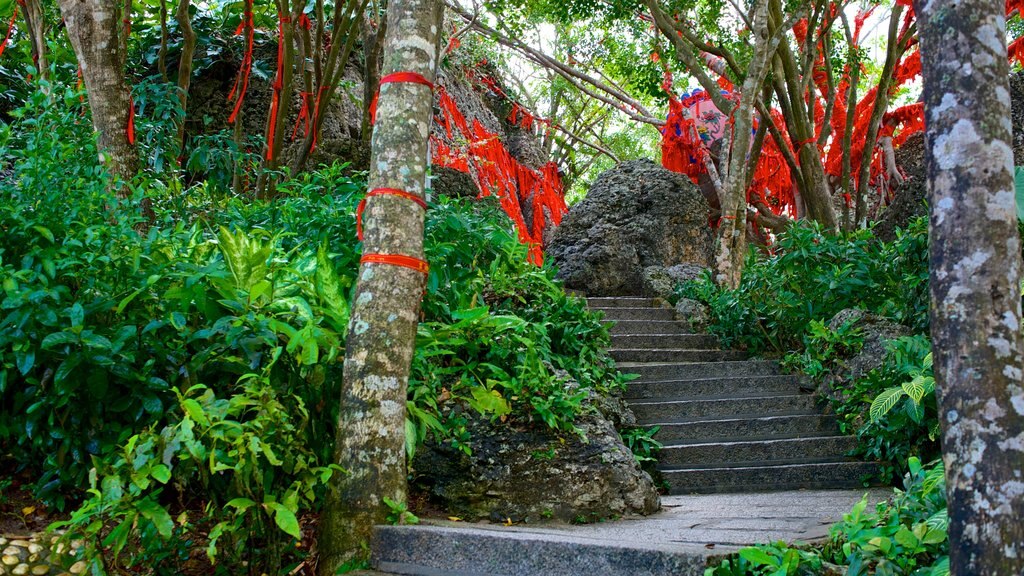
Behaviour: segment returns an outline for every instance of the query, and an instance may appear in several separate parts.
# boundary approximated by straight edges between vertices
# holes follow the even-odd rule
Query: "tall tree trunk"
[[[867,226],[867,193],[869,185],[871,166],[883,117],[889,102],[889,94],[895,68],[903,52],[900,48],[899,28],[900,16],[903,10],[901,5],[895,4],[890,16],[886,57],[877,87],[876,97],[868,125],[858,173],[854,228]]]
[[[79,62],[88,96],[94,128],[98,134],[98,145],[101,161],[116,179],[127,181],[137,173],[139,161],[136,148],[129,141],[128,132],[132,111],[130,91],[123,72],[124,55],[120,53],[121,23],[117,6],[102,0],[60,0],[60,7],[69,38]],[[126,193],[126,188],[120,187],[118,193]]]
[[[740,102],[734,107],[733,114],[734,125],[726,131],[723,138],[727,152],[726,173],[721,193],[722,219],[719,226],[718,247],[715,263],[715,279],[719,285],[735,289],[739,285],[746,256],[747,174],[752,164],[749,153],[752,136],[753,112],[766,74],[770,57],[768,23],[768,0],[759,0],[754,17],[754,56],[748,67],[747,74],[740,93]]]
[[[348,560],[364,557],[373,526],[384,521],[389,510],[382,498],[403,502],[406,496],[405,411],[408,381],[425,278],[423,272],[386,263],[362,263],[347,338],[343,388],[336,445],[336,462],[349,472],[332,485],[321,522],[319,574],[330,575]],[[396,188],[423,198],[433,100],[429,87],[413,83],[388,83],[380,90],[377,124],[372,138],[369,189]],[[433,81],[438,59],[437,37],[441,27],[442,5],[439,0],[391,0],[388,11],[388,29],[383,52],[383,73],[416,72]],[[373,196],[366,206],[364,253],[423,257],[424,212],[416,203],[396,195]]]
[[[949,506],[950,564],[952,575],[1018,576],[1024,573],[1024,482],[1020,472],[1024,458],[1024,342],[1021,335],[1021,249],[1015,203],[1004,4],[979,0],[915,0],[914,7],[919,16],[923,69],[928,185],[930,197],[931,328]]]
[[[46,48],[44,11],[41,0],[24,0],[24,15],[32,47],[31,51],[34,65],[37,70],[38,77],[43,80],[49,80],[49,67]]]
[[[183,36],[182,52],[180,56],[177,85],[181,112],[177,129],[177,142],[179,146],[179,154],[184,155],[185,149],[185,124],[187,117],[187,108],[193,65],[193,58],[197,41],[197,37],[191,25],[191,17],[190,12],[191,0],[180,0],[176,13],[176,20]]]

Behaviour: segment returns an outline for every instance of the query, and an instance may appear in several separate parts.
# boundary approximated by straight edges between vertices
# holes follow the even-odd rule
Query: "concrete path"
[[[827,490],[734,494],[721,494],[663,497],[663,511],[653,516],[586,525],[504,525],[427,520],[420,526],[379,527],[374,545],[374,567],[391,573],[408,575],[511,576],[539,575],[592,576],[658,574],[701,575],[706,557],[730,552],[742,546],[776,541],[809,542],[826,538],[830,527],[867,493],[871,506],[891,495],[891,489]]]

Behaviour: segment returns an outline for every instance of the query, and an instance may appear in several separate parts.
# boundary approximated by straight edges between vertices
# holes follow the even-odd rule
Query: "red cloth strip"
[[[0,42],[0,55],[1,57],[11,37],[18,14],[18,9],[16,6],[10,19],[7,32],[2,42]]]
[[[360,264],[384,264],[407,268],[418,272],[425,275],[429,273],[429,264],[424,260],[412,256],[388,254],[369,253],[362,256],[360,260]]]
[[[237,99],[228,120],[228,124],[234,124],[242,107],[248,86],[253,60],[254,36],[254,21],[252,0],[246,0],[243,17],[239,25],[240,29],[236,34],[244,31],[246,36],[245,41],[246,49],[236,82],[228,97],[228,101],[234,99],[237,93]]]
[[[135,145],[135,122],[134,124],[135,110],[134,101],[131,95],[129,95],[129,113],[127,127],[127,138],[130,145]]]
[[[379,97],[380,86],[389,83],[409,83],[420,84],[429,87],[432,91],[435,85],[420,74],[413,72],[396,72],[383,76],[379,83],[378,91],[374,96],[369,108],[370,121],[371,125],[375,124],[377,105]]]
[[[412,83],[424,85],[433,89],[434,84],[421,74],[413,72],[395,72],[382,77],[379,83],[381,85],[389,83]]]
[[[358,205],[356,214],[357,236],[361,242],[364,237],[362,223],[362,216],[366,206],[367,201],[370,197],[377,196],[390,195],[400,197],[411,201],[419,205],[423,210],[427,210],[427,204],[424,199],[416,195],[403,190],[391,188],[378,188],[368,192]]]

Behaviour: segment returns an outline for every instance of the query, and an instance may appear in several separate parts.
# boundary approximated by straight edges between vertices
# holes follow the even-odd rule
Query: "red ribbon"
[[[127,138],[130,145],[135,145],[135,125],[134,121],[135,113],[135,108],[133,99],[131,95],[129,95],[129,113],[127,127]]]
[[[283,89],[284,45],[285,41],[284,34],[284,25],[291,22],[291,18],[284,14],[279,14],[278,41],[277,68],[275,79],[273,86],[274,93],[272,99],[270,113],[268,122],[267,149],[266,160],[271,161],[275,157],[274,146],[274,142],[276,138],[276,125],[280,107],[281,93]]]
[[[362,222],[362,218],[366,205],[367,201],[370,197],[377,196],[390,195],[400,197],[411,201],[419,205],[423,210],[427,210],[427,204],[424,199],[416,195],[403,190],[391,188],[378,188],[368,192],[358,205],[356,214],[357,236],[361,242],[364,238]]]
[[[300,111],[293,130],[292,141],[296,139],[298,130],[304,119],[305,122],[305,135],[308,135],[310,128],[310,107],[311,109],[310,102],[312,99],[313,93],[309,92],[303,92],[300,94],[302,102]]]
[[[429,265],[426,261],[419,258],[404,255],[390,254],[369,253],[362,256],[360,260],[360,264],[384,264],[407,268],[418,272],[425,275],[429,273]]]
[[[247,33],[246,44],[246,51],[234,86],[228,96],[228,101],[234,99],[237,92],[237,99],[234,107],[228,119],[228,124],[234,124],[241,109],[248,86],[253,60],[254,34],[254,23],[252,7],[252,0],[246,0],[244,16],[235,35],[241,33],[243,29]],[[242,89],[239,91],[240,84]]]
[[[383,76],[379,82],[379,86],[389,83],[409,83],[420,84],[429,87],[432,91],[435,85],[421,74],[413,72],[396,72]],[[371,124],[375,124],[377,104],[379,97],[380,86],[370,105],[369,112]]]
[[[19,8],[15,7],[11,18],[9,22],[8,29],[6,34],[2,42],[0,42],[0,56],[2,56],[8,42],[12,35],[13,30],[18,14],[18,9]]]

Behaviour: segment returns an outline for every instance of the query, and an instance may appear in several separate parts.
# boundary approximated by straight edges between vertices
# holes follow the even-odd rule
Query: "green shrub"
[[[705,576],[731,576],[793,574],[807,576],[821,573],[824,561],[843,567],[847,576],[866,576],[870,574],[917,576],[948,576],[948,520],[942,462],[938,462],[925,469],[917,458],[907,460],[908,473],[905,477],[903,490],[896,489],[890,500],[878,504],[874,512],[867,511],[868,501],[866,496],[830,530],[830,539],[819,548],[779,543],[746,548],[724,559],[719,565],[706,569]]]
[[[877,242],[868,230],[842,236],[827,234],[815,223],[800,221],[781,234],[769,255],[752,251],[738,290],[723,290],[713,285],[709,277],[679,287],[679,295],[699,300],[711,306],[713,319],[711,331],[720,336],[725,345],[744,347],[755,353],[771,352],[778,354],[803,350],[803,340],[812,321],[827,322],[842,309],[859,308],[889,317],[922,332],[928,327],[927,258],[927,223],[923,218],[916,221],[892,243]]]
[[[838,398],[833,399],[833,408],[839,417],[842,432],[856,434],[858,439],[856,455],[866,460],[879,462],[882,466],[881,479],[887,481],[897,479],[905,470],[902,463],[913,457],[928,460],[938,457],[939,424],[931,362],[931,345],[925,336],[912,336],[895,339],[888,343],[889,351],[882,365],[862,378],[853,382],[851,387],[842,391]]]

